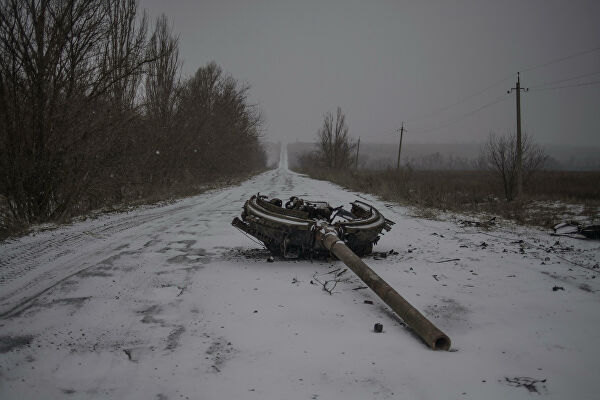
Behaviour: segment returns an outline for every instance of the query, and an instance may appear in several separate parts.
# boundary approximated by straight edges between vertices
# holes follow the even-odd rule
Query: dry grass
[[[468,213],[484,213],[499,216],[526,224],[548,227],[567,219],[576,219],[591,223],[600,220],[600,172],[543,171],[536,174],[526,187],[525,195],[517,201],[508,202],[504,200],[502,189],[492,173],[484,171],[419,171],[403,169],[399,171],[395,170],[375,171],[336,171],[313,168],[300,170],[314,178],[331,181],[352,190],[367,192],[374,194],[385,200],[416,206],[420,209],[430,209]],[[435,216],[435,210],[427,213]]]

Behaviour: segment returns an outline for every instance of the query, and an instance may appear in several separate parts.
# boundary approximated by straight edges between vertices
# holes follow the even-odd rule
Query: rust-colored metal
[[[450,338],[434,325],[376,273],[344,244],[331,229],[324,229],[317,231],[317,238],[323,245],[326,248],[346,265],[368,286],[410,327],[419,335],[425,343],[435,350],[449,350],[451,345]]]

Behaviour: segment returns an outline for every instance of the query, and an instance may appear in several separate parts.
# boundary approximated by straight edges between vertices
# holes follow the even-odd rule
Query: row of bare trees
[[[201,68],[190,78],[181,80],[178,40],[164,15],[150,25],[146,13],[140,11],[136,0],[3,0],[0,4],[0,192],[2,220],[11,220],[23,224],[55,220],[109,204],[157,194],[163,196],[191,189],[208,181],[262,167],[265,160],[258,141],[261,131],[261,116],[247,100],[248,88],[227,75],[213,62]]]

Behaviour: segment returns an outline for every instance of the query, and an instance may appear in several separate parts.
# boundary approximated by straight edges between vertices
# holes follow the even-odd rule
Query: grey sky
[[[522,85],[533,89],[522,96],[523,128],[539,142],[557,144],[600,145],[600,84],[534,92],[533,86],[588,74],[597,74],[557,83],[554,87],[600,81],[600,50],[531,70],[526,69],[566,56],[600,47],[600,1],[482,1],[295,1],[273,0],[251,1],[177,1],[141,0],[141,8],[147,8],[153,18],[164,11],[179,34],[184,77],[213,59],[234,77],[251,84],[251,101],[259,103],[266,120],[266,136],[274,140],[313,140],[326,111],[334,112],[338,104],[346,114],[352,136],[375,142],[397,142],[393,132],[404,119],[409,133],[404,137],[410,143],[482,142],[491,130],[501,134],[515,129],[515,98],[505,92],[515,84],[517,70],[521,70]],[[441,112],[432,113],[504,79],[482,94]],[[504,99],[464,118],[468,114],[500,98]]]

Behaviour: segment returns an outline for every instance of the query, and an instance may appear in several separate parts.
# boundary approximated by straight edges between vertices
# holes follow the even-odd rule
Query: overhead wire
[[[443,107],[434,110],[419,117],[410,118],[403,121],[407,123],[423,120],[427,118],[432,115],[445,111],[457,105],[461,104],[470,99],[477,96],[498,85],[504,82],[509,79],[513,75],[511,74],[498,81],[461,99],[455,102]]]
[[[437,108],[425,114],[404,120],[405,123],[413,123],[417,121],[421,121],[438,114],[480,95],[504,82],[514,75],[510,74],[497,81],[490,85],[485,87],[443,107]],[[553,87],[544,87],[555,84],[565,82],[590,76],[600,73],[600,71],[595,72],[545,83],[532,87],[531,91],[553,90],[558,89],[573,87],[593,85],[600,83],[600,81],[587,82],[578,84]],[[454,119],[443,122],[442,125],[422,131],[413,131],[420,134],[432,132],[454,124],[472,115],[506,99],[505,95],[473,110]],[[527,72],[565,61],[574,58],[595,52],[600,50],[600,45],[593,48],[564,56],[539,64],[534,65],[520,70],[520,72]]]
[[[535,89],[560,83],[578,79],[595,75],[600,74],[600,71],[596,71],[589,73],[580,75],[573,77],[558,80],[549,82],[547,82],[532,86],[530,86],[530,89]]]
[[[470,117],[472,115],[476,114],[476,113],[503,101],[507,100],[508,96],[505,94],[496,99],[477,108],[464,114],[457,118],[443,122],[442,125],[427,130],[421,131],[415,131],[415,133],[422,134],[429,133],[446,127],[454,124],[461,121],[466,118]]]
[[[530,68],[521,69],[520,72],[527,72],[560,62],[565,61],[572,58],[578,57],[584,55],[600,50],[600,46],[594,48],[583,51],[566,56],[556,59],[540,64],[529,67]]]
[[[549,87],[534,89],[530,90],[535,92],[540,91],[554,90],[556,89],[571,88],[576,87],[587,86],[600,84],[600,80],[597,81],[585,82],[577,84],[561,86]]]

